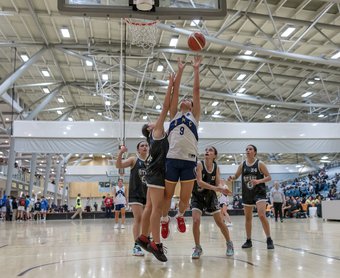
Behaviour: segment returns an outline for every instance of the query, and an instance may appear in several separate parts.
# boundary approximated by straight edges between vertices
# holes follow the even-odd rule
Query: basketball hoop
[[[126,18],[125,21],[128,27],[129,32],[131,36],[130,39],[132,45],[135,45],[143,48],[144,49],[148,49],[152,48],[156,45],[157,25],[158,21],[143,21],[136,19]]]

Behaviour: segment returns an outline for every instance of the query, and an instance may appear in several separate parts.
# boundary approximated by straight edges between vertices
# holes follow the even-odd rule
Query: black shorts
[[[129,205],[144,205],[142,206],[146,205],[146,196],[145,198],[141,197],[137,197],[131,196],[128,201]]]
[[[152,175],[148,175],[144,178],[146,178],[147,187],[151,187],[155,188],[164,189],[165,187],[165,173],[156,173]]]
[[[191,200],[191,204],[192,210],[197,210],[201,212],[201,214],[204,212],[211,215],[216,213],[220,211],[220,209],[217,197],[215,192],[211,191],[208,191],[208,193],[197,193],[192,195]]]
[[[249,187],[243,186],[242,189],[242,195],[243,205],[247,205],[249,206],[256,205],[257,202],[262,201],[267,201],[266,191],[266,187],[262,185],[258,185],[260,186],[256,186],[252,189],[247,188]]]
[[[146,184],[143,183],[142,185],[138,187],[135,185],[129,185],[129,201],[128,199],[129,204],[139,204],[144,205],[146,204],[147,188]]]

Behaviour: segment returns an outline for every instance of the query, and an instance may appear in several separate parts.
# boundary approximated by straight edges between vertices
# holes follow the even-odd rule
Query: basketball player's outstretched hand
[[[231,176],[229,176],[227,180],[230,182],[231,181],[233,181],[233,177]]]
[[[200,56],[194,56],[194,60],[192,62],[193,67],[195,68],[199,68],[200,64],[201,66],[202,57]]]
[[[182,58],[179,57],[178,60],[178,69],[180,70],[184,70],[185,66],[186,66],[186,62],[183,62]]]
[[[120,152],[123,153],[127,152],[128,150],[126,146],[122,145],[120,148]]]

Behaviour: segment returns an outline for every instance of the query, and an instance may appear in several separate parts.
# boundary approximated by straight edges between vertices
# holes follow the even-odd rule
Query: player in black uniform
[[[141,230],[141,224],[143,209],[146,203],[146,199],[147,189],[145,179],[145,161],[148,155],[149,147],[148,143],[146,141],[142,141],[137,144],[137,155],[128,158],[124,160],[122,159],[123,153],[127,152],[127,148],[125,146],[121,146],[116,163],[116,168],[124,168],[131,167],[130,174],[129,186],[128,195],[128,203],[132,210],[134,219],[133,226],[133,232],[134,240],[136,240]],[[144,253],[141,249],[139,245],[135,244],[133,251],[133,256],[144,256]]]
[[[150,147],[149,155],[146,162],[146,180],[148,189],[147,196],[147,202],[142,219],[142,233],[136,241],[139,245],[151,253],[159,260],[163,262],[167,261],[167,257],[165,256],[162,243],[160,241],[160,220],[162,212],[162,208],[164,201],[165,177],[165,166],[166,156],[169,146],[167,135],[164,130],[164,122],[170,106],[170,101],[174,80],[174,75],[170,75],[168,89],[164,99],[163,107],[159,117],[155,124],[152,123],[143,125],[142,132],[145,137],[146,137]],[[150,242],[147,236],[150,229],[153,239],[154,240]]]
[[[251,236],[253,207],[256,206],[259,218],[262,224],[265,233],[267,237],[267,249],[274,249],[274,245],[270,235],[270,228],[269,223],[266,217],[266,205],[267,201],[266,192],[266,187],[265,183],[270,181],[271,177],[265,164],[261,160],[256,159],[257,149],[254,145],[248,145],[246,148],[246,160],[240,164],[234,176],[231,176],[227,179],[230,181],[235,180],[242,175],[242,196],[244,208],[245,220],[245,224],[247,240],[242,246],[242,248],[251,248],[252,246]]]
[[[215,161],[217,154],[217,149],[211,146],[205,149],[205,159],[197,163],[196,173],[197,179],[194,185],[191,200],[193,224],[193,232],[195,243],[195,247],[192,256],[193,259],[199,259],[203,251],[200,244],[200,222],[203,211],[207,214],[213,215],[215,222],[220,229],[226,241],[227,248],[226,253],[227,256],[232,256],[234,253],[233,244],[230,238],[229,231],[221,216],[219,204],[217,197],[216,192],[220,192],[227,195],[231,193],[228,189],[223,187],[221,184],[219,167]]]

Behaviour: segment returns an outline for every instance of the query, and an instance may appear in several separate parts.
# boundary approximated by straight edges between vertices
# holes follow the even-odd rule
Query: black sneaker
[[[149,238],[148,238],[144,236],[139,236],[135,241],[135,243],[139,245],[142,248],[147,251],[148,251],[147,246],[150,242]]]
[[[165,246],[164,248],[162,244],[163,243],[155,244],[154,240],[147,245],[147,251],[151,252],[158,260],[162,262],[166,262],[167,260],[167,258],[164,253]]]
[[[274,246],[273,241],[269,236],[267,239],[267,249],[274,249]]]
[[[252,243],[251,239],[247,239],[246,241],[242,246],[242,248],[251,248],[252,247]]]

